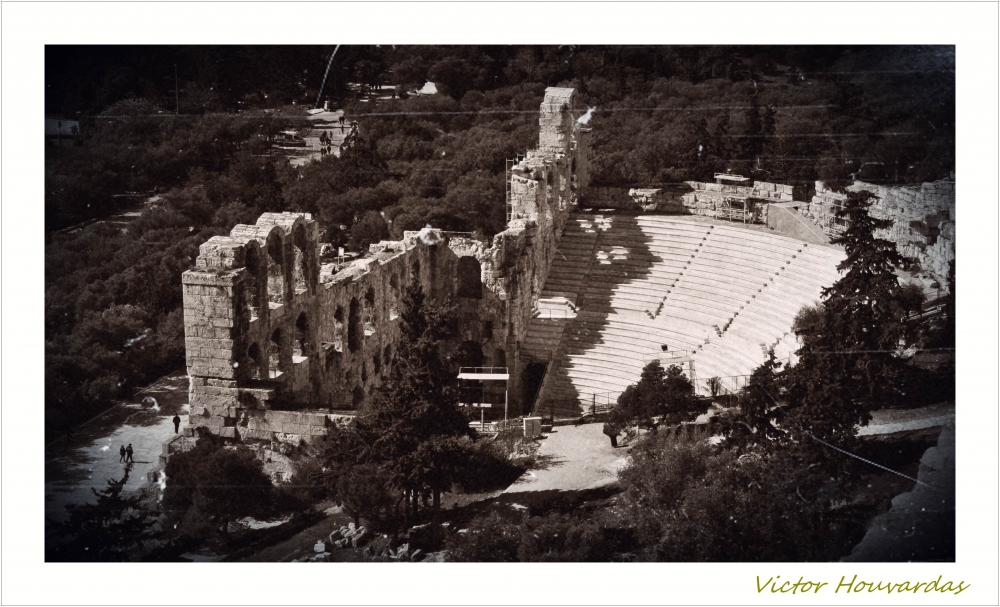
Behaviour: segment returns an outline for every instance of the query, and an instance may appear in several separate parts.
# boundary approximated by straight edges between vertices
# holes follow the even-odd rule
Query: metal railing
[[[699,395],[712,395],[712,390],[711,381],[718,380],[716,388],[716,394],[720,396],[736,396],[742,389],[746,387],[749,381],[750,375],[739,375],[736,376],[700,378],[693,382],[695,387],[695,393]]]
[[[501,420],[485,422],[470,422],[469,426],[484,434],[497,434],[505,431],[516,430],[521,430],[523,427],[523,418],[520,417],[507,420]]]
[[[538,308],[532,310],[532,318],[570,318],[576,316],[576,310],[561,309],[557,308],[537,309]]]
[[[644,363],[656,360],[667,360],[692,356],[695,352],[688,350],[671,350],[658,353],[649,353],[643,355],[643,361]]]
[[[492,407],[503,408],[505,403],[505,392],[494,385],[494,387],[482,386],[464,386],[459,388],[459,400],[462,405],[491,405]]]
[[[460,367],[459,372],[461,374],[508,374],[508,367]]]

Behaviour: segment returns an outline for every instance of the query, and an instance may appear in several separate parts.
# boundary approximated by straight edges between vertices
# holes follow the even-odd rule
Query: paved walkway
[[[305,142],[305,147],[297,148],[288,147],[281,149],[288,155],[291,165],[297,167],[322,158],[320,147],[331,146],[332,155],[339,156],[341,146],[344,140],[351,132],[354,122],[348,120],[342,128],[339,123],[340,117],[344,115],[343,109],[333,111],[326,111],[306,116],[311,124],[311,133],[303,138]],[[324,131],[330,139],[329,143],[321,145],[320,136]]]
[[[612,449],[609,439],[602,432],[603,424],[595,423],[578,426],[557,426],[544,438],[536,456],[537,465],[524,474],[503,493],[508,497],[527,498],[564,492],[583,491],[598,488],[616,481],[618,469],[625,464],[627,455],[625,448]]]
[[[944,426],[955,421],[955,407],[953,403],[942,403],[914,409],[886,409],[872,412],[872,419],[867,426],[858,428],[858,436],[889,434],[898,432],[911,431]]]
[[[54,442],[46,448],[45,486],[46,516],[58,520],[66,519],[66,504],[95,502],[91,489],[101,490],[106,487],[108,479],[121,479],[125,464],[119,463],[119,446],[132,443],[134,466],[125,490],[138,490],[146,481],[147,473],[158,469],[162,443],[175,437],[172,419],[176,412],[182,416],[181,431],[187,425],[188,399],[188,380],[186,372],[182,370],[162,378],[137,394],[130,403],[122,404],[80,428],[71,436]]]

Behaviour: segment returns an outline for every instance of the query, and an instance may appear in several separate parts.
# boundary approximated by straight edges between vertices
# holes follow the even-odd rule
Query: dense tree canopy
[[[627,387],[619,397],[609,416],[608,424],[614,430],[637,424],[650,426],[656,423],[668,426],[691,420],[705,410],[694,394],[694,387],[678,365],[671,365],[665,369],[661,365],[659,360],[653,360],[643,368],[639,382]]]

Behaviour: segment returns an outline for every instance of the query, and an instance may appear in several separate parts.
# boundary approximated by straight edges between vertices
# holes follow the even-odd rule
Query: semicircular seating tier
[[[665,365],[680,364],[702,394],[708,394],[708,379],[718,376],[724,390],[737,387],[774,350],[779,360],[787,361],[798,346],[790,328],[799,309],[819,302],[822,290],[838,279],[837,265],[844,259],[843,250],[734,226],[675,216],[635,216],[576,213],[569,220],[521,351],[528,361],[547,363],[547,371],[534,406],[537,414],[574,418],[592,407],[612,404],[626,387],[637,382],[645,364],[658,357]]]

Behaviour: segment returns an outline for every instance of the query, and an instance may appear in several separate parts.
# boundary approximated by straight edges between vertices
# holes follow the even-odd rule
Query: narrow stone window
[[[334,316],[334,334],[333,339],[334,349],[338,352],[343,352],[344,311],[341,306],[337,306]]]
[[[296,332],[295,339],[293,343],[293,357],[304,357],[308,356],[307,350],[308,344],[308,321],[305,312],[302,312],[297,319],[295,325]]]
[[[352,298],[350,303],[348,321],[348,347],[351,353],[361,350],[362,338],[362,331],[361,306],[356,297]]]
[[[246,297],[247,303],[250,313],[251,319],[259,318],[260,310],[259,276],[260,266],[260,258],[257,246],[254,244],[248,244],[245,248],[246,290]]]
[[[294,287],[296,293],[303,293],[308,290],[306,261],[306,253],[307,243],[304,228],[300,223],[293,232],[293,245],[295,258],[293,267]]]
[[[268,348],[269,377],[274,378],[285,371],[282,364],[281,347],[282,349],[282,334],[281,329],[275,329],[271,336],[270,342]]]
[[[260,379],[260,349],[257,343],[253,343],[248,349],[247,354],[247,378],[255,380]]]
[[[363,313],[364,332],[365,336],[369,336],[374,335],[376,328],[376,323],[377,317],[375,311],[375,293],[374,289],[370,287],[367,291],[364,298]]]
[[[268,237],[266,249],[268,259],[267,268],[267,283],[268,301],[272,303],[281,304],[284,302],[283,248],[281,237],[275,232]]]
[[[458,297],[465,298],[480,299],[482,295],[481,266],[478,260],[470,256],[459,257],[457,268],[458,285],[457,294]]]

